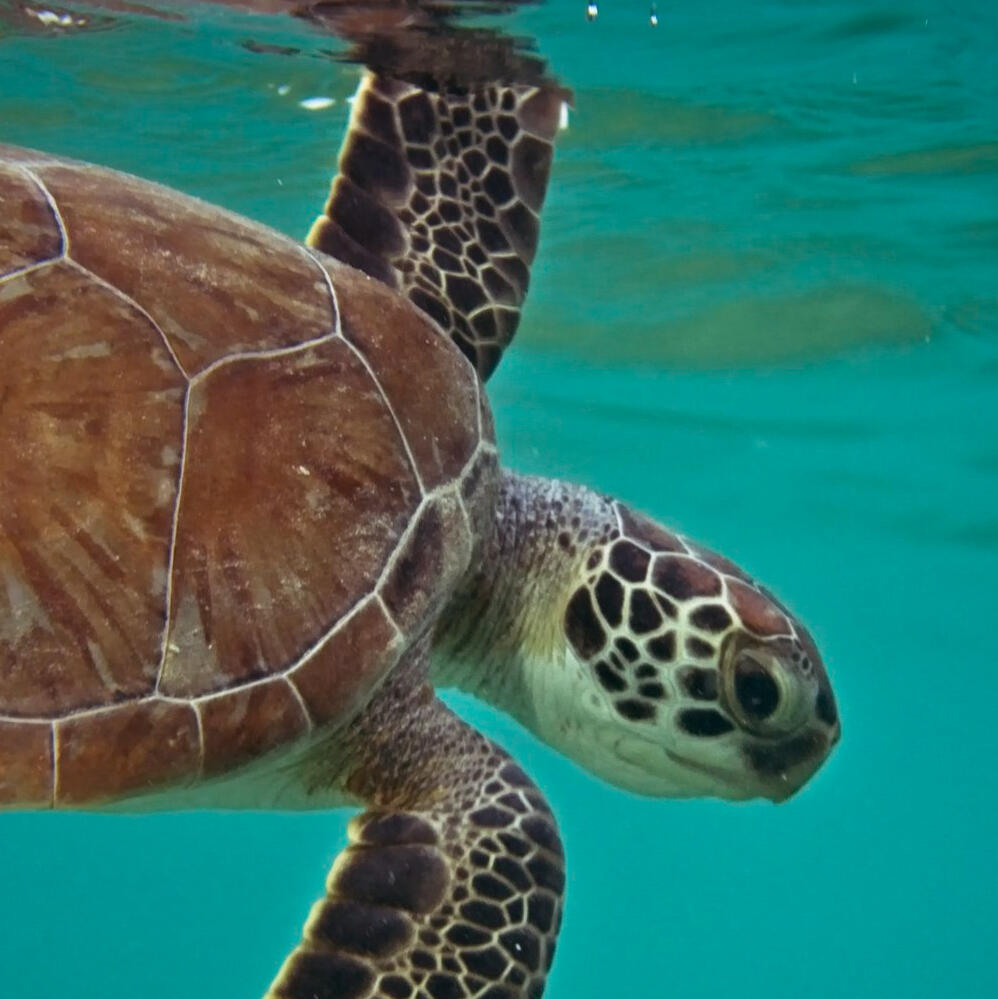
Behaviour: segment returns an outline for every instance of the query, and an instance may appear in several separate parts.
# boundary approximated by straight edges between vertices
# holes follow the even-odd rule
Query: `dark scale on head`
[[[685,648],[688,654],[698,658],[709,658],[714,655],[715,649],[713,645],[696,637],[688,637],[685,642]]]
[[[734,725],[719,712],[708,709],[687,709],[679,714],[679,725],[688,733],[695,736],[710,737],[719,736],[734,730]]]
[[[657,682],[647,682],[639,684],[638,692],[641,696],[655,700],[664,700],[666,697],[666,691],[662,684]]]
[[[654,666],[648,663],[642,663],[635,669],[635,676],[639,679],[649,679],[657,677],[658,671]]]
[[[566,609],[565,618],[565,630],[571,643],[582,659],[589,659],[602,649],[606,641],[606,634],[598,619],[588,588],[584,586],[575,592]]]
[[[617,701],[614,705],[617,711],[625,718],[636,721],[645,721],[653,719],[656,714],[655,705],[647,701],[634,698]]]
[[[690,616],[691,623],[703,631],[717,633],[725,631],[732,623],[732,618],[728,611],[721,604],[709,604],[698,607]]]
[[[653,659],[665,663],[672,662],[676,654],[676,636],[674,631],[670,631],[646,642],[646,650]]]
[[[678,618],[678,608],[672,601],[663,594],[655,590],[653,593],[655,601],[665,616],[674,620]]]
[[[613,576],[604,572],[600,577],[595,588],[595,594],[600,609],[606,621],[613,627],[619,626],[622,620],[622,615],[624,592],[622,584]]]
[[[707,597],[720,595],[722,588],[720,577],[712,570],[693,559],[676,556],[661,556],[656,559],[653,571],[653,580],[656,586],[674,598],[683,600],[698,596]]]
[[[610,566],[620,577],[629,582],[639,583],[645,580],[650,559],[650,554],[626,539],[613,544],[610,554]]]
[[[680,674],[680,681],[691,698],[698,700],[716,700],[718,696],[718,675],[715,670],[696,667],[689,667],[682,670]]]
[[[633,589],[630,595],[630,604],[629,625],[632,631],[638,634],[643,634],[657,630],[662,623],[662,615],[644,589]]]
[[[637,661],[640,655],[639,650],[631,640],[625,636],[621,636],[615,639],[615,647],[628,662],[633,662]]]

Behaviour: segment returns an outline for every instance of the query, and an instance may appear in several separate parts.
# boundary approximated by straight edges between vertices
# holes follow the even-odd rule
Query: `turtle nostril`
[[[736,665],[734,687],[738,702],[748,719],[755,721],[764,721],[774,714],[780,703],[780,688],[767,669],[751,656],[742,655]]]

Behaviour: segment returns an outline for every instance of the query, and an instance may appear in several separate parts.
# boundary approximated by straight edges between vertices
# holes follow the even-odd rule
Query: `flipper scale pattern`
[[[516,332],[539,239],[539,214],[545,194],[564,94],[552,85],[508,83],[434,89],[368,71],[359,89],[329,200],[309,233],[308,244],[357,267],[400,291],[444,329],[470,359],[483,379],[489,376]]]

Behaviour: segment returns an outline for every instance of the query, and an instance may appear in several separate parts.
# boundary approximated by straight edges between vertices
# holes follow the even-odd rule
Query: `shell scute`
[[[4,761],[0,769],[0,806],[7,804],[17,804],[29,807],[47,806],[51,803],[53,788],[53,737],[51,724],[0,721],[0,760]]]
[[[300,692],[314,719],[319,724],[347,716],[366,690],[373,688],[395,661],[402,650],[402,640],[379,601],[372,598],[362,604],[326,638],[306,660],[289,674],[289,679]]]
[[[36,166],[35,171],[55,199],[65,226],[71,259],[137,302],[157,323],[186,372],[192,376],[219,359],[236,352],[287,347],[331,333],[335,325],[334,311],[319,268],[292,240],[222,210],[158,185],[100,168],[66,164]]]
[[[376,281],[355,270],[329,262],[329,272],[335,284],[343,334],[371,364],[406,437],[425,489],[430,490],[456,477],[470,457],[478,440],[468,432],[468,415],[477,405],[475,381],[465,360],[442,333],[420,314],[414,314],[406,301]],[[419,378],[412,377],[413,370],[422,372]]]
[[[197,774],[200,767],[200,745],[197,719],[193,705],[147,699],[119,705],[104,711],[72,717],[56,723],[58,754],[57,758],[56,805],[81,805],[97,800],[136,794]]]
[[[124,300],[68,264],[61,262],[9,278],[0,287],[0,475],[3,486],[0,528],[0,713],[24,717],[56,715],[71,703],[75,708],[94,707],[149,692],[155,681],[163,622],[171,519],[177,486],[185,382],[152,325]]]
[[[42,190],[26,173],[15,166],[0,163],[0,276],[55,258],[62,252],[62,236],[59,224]]]
[[[469,516],[477,527],[489,501],[491,464],[460,480],[479,443],[481,419],[474,371],[417,310],[365,285],[367,279],[249,221],[134,177],[0,147],[0,196],[15,203],[21,234],[47,231],[52,238],[41,250],[24,250],[10,224],[0,232],[10,260],[58,252],[32,269],[0,272],[0,471],[5,487],[0,505],[0,804],[86,805],[220,773],[319,726],[339,724],[359,708],[421,630],[470,556]],[[391,617],[386,602],[404,559],[415,589]],[[415,535],[416,517],[438,519],[418,552],[402,546]],[[48,231],[33,225],[40,194],[50,215]],[[335,302],[341,291],[350,340],[343,336]]]
[[[224,773],[248,759],[255,758],[306,733],[309,728],[309,721],[291,687],[283,678],[232,690],[199,703],[204,745],[203,773],[207,776]]]
[[[335,338],[282,357],[238,358],[215,369],[192,388],[183,489],[178,509],[171,617],[159,690],[171,696],[197,696],[269,674],[278,666],[292,663],[321,638],[374,583],[420,500],[419,490],[393,419],[370,374],[344,341]]]

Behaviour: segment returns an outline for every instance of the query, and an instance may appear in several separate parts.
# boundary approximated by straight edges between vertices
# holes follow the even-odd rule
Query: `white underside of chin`
[[[739,762],[737,737],[735,733],[696,743],[674,738],[672,714],[663,711],[654,722],[635,722],[620,716],[587,667],[568,651],[560,661],[533,661],[524,665],[533,702],[520,716],[544,740],[590,772],[617,787],[634,793],[657,797],[718,797],[734,801],[758,797],[762,792],[748,778]]]

